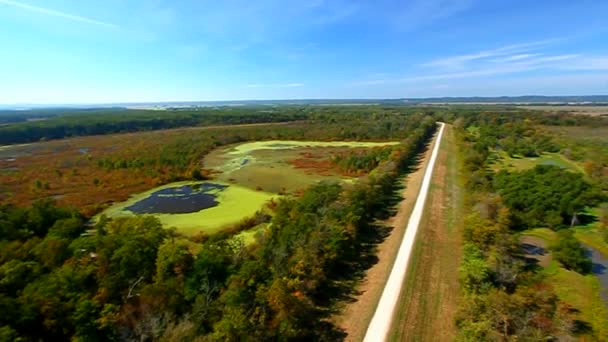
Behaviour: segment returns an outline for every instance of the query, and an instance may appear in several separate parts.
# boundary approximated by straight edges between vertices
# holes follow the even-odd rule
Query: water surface
[[[137,214],[179,214],[192,213],[217,206],[219,203],[216,199],[219,193],[229,187],[226,185],[210,183],[202,183],[200,184],[185,185],[165,188],[152,193],[147,197],[125,208],[127,210]]]
[[[598,277],[600,284],[600,296],[606,305],[608,305],[608,258],[595,249],[587,245],[584,246],[589,250],[589,256],[591,257],[593,264],[592,272]]]

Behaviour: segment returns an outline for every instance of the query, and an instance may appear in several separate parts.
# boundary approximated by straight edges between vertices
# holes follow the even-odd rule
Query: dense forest
[[[5,205],[0,208],[1,234],[0,252],[0,341],[68,340],[83,341],[134,340],[194,341],[203,337],[207,340],[336,340],[342,333],[325,320],[338,294],[349,290],[342,284],[366,267],[364,255],[373,253],[371,247],[385,233],[375,222],[389,214],[398,177],[416,162],[416,158],[436,129],[435,121],[431,116],[407,121],[408,135],[365,178],[352,185],[321,183],[307,190],[299,197],[287,197],[279,201],[274,208],[270,225],[251,246],[224,233],[191,242],[199,244],[198,252],[178,240],[175,231],[163,227],[152,217],[110,220],[102,219],[95,227],[88,226],[79,211],[59,208],[49,201],[40,201],[27,208]]]
[[[522,118],[518,115],[488,115],[478,116],[469,114],[456,119],[455,124],[459,134],[467,192],[467,213],[464,232],[464,255],[460,270],[462,297],[457,323],[462,340],[525,340],[568,339],[581,334],[591,335],[600,340],[605,339],[605,328],[577,319],[575,309],[557,296],[552,285],[547,282],[540,268],[525,258],[517,234],[527,228],[548,227],[559,232],[556,244],[551,247],[555,259],[567,268],[584,274],[590,271],[591,261],[578,240],[573,237],[570,227],[579,223],[577,215],[587,207],[592,207],[606,199],[599,185],[599,180],[552,165],[541,165],[522,171],[493,170],[496,152],[502,150],[511,155],[532,156],[561,150],[558,142],[540,128],[539,124],[555,123],[553,117],[528,115]],[[598,120],[581,118],[581,123],[598,122]],[[579,118],[570,118],[576,122]]]
[[[0,112],[0,124],[7,120],[0,128],[0,145],[43,141],[70,137],[144,131],[183,127],[247,124],[312,120],[332,117],[336,120],[340,120],[353,114],[392,113],[410,114],[424,112],[430,112],[434,110],[400,106],[365,106],[344,108],[340,106],[287,106],[251,106],[187,108],[159,110],[127,109],[116,108],[81,110],[39,110],[19,112]],[[336,114],[343,114],[343,118],[336,117]]]
[[[286,108],[279,111],[268,109],[236,108],[232,109],[228,108],[216,109],[211,108],[207,109],[181,110],[140,110],[118,109],[90,111],[71,111],[67,114],[41,118],[26,122],[12,123],[0,127],[0,144],[28,143],[43,140],[59,139],[68,137],[155,130],[180,127],[260,123],[275,122],[281,122],[306,119],[306,115],[298,107],[291,110]]]

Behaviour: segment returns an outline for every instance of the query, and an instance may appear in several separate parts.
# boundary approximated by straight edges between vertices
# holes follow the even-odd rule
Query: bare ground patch
[[[525,258],[532,260],[540,266],[545,268],[549,266],[552,259],[551,254],[548,250],[546,241],[539,237],[524,235],[519,239],[523,249]]]

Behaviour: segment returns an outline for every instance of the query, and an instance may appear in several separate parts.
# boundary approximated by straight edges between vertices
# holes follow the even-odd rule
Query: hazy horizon
[[[476,103],[474,100],[479,100],[479,103],[539,103],[585,103],[608,104],[608,94],[572,95],[543,95],[531,94],[529,95],[501,96],[448,96],[405,98],[311,98],[261,99],[201,100],[157,101],[129,102],[107,102],[97,103],[93,102],[71,103],[0,103],[0,109],[9,110],[19,110],[57,108],[65,107],[70,108],[127,107],[142,107],[153,106],[166,107],[172,105],[178,106],[183,105],[221,105],[276,104],[305,104],[309,103],[320,104],[348,104],[351,100],[353,105],[357,103],[366,104],[372,104],[376,102],[404,102],[421,103],[446,102],[456,104]],[[501,99],[505,102],[495,101]],[[530,97],[536,99],[531,101]],[[521,98],[521,102],[516,101]],[[472,100],[467,102],[464,100]]]

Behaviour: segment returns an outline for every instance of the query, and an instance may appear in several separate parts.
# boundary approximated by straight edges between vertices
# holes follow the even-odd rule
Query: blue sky
[[[527,94],[559,95],[608,94],[608,0],[592,0],[286,0],[109,0],[99,1],[53,0],[0,0],[0,103],[97,103],[151,101],[315,98],[371,98],[520,95]]]

